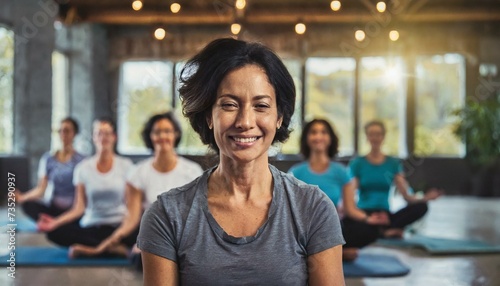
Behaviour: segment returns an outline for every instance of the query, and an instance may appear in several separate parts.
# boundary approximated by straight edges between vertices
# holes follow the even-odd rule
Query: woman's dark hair
[[[330,145],[328,149],[328,156],[333,159],[337,155],[338,151],[339,140],[331,125],[327,120],[321,119],[314,119],[305,125],[302,131],[300,142],[300,151],[303,156],[307,159],[310,157],[311,150],[307,142],[307,138],[309,133],[311,129],[314,124],[322,124],[326,129],[330,137],[331,141]]]
[[[96,119],[95,119],[93,123],[95,124],[96,122],[105,123],[109,124],[112,128],[114,134],[115,133],[116,135],[116,125],[113,119],[112,119],[108,117],[100,117]]]
[[[370,126],[379,126],[382,130],[383,135],[387,134],[386,133],[386,130],[385,125],[382,121],[378,120],[372,120],[365,124],[364,129],[366,134]]]
[[[180,125],[175,118],[174,114],[171,112],[165,112],[167,113],[158,114],[154,115],[148,119],[141,133],[142,138],[144,143],[149,150],[154,150],[154,146],[151,139],[151,133],[153,129],[155,123],[160,120],[165,119],[172,123],[173,126],[177,136],[173,147],[177,147],[181,140],[182,135],[182,131]]]
[[[182,70],[180,78],[181,86],[179,90],[183,108],[183,113],[189,120],[192,127],[200,136],[203,143],[208,145],[219,154],[219,149],[216,144],[213,132],[209,127],[207,121],[210,117],[212,108],[216,101],[217,90],[222,80],[229,72],[247,65],[255,64],[263,69],[275,91],[278,111],[278,116],[282,118],[282,124],[273,139],[273,143],[286,141],[292,131],[288,129],[295,105],[295,86],[291,76],[281,60],[273,51],[259,43],[250,43],[230,38],[223,38],[212,41],[203,50],[188,61]]]
[[[78,123],[74,118],[70,117],[65,117],[65,118],[61,120],[61,123],[67,122],[71,124],[72,125],[74,129],[74,133],[77,134],[79,133],[79,125]]]

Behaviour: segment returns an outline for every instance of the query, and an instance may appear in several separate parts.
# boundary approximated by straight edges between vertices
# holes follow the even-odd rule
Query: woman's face
[[[172,151],[175,147],[175,142],[178,135],[171,121],[165,118],[158,120],[154,123],[151,131],[150,136],[155,152],[160,151]]]
[[[381,126],[375,124],[370,126],[366,129],[366,133],[367,139],[373,150],[375,148],[380,149],[385,137],[384,131]]]
[[[75,133],[74,127],[72,123],[65,121],[63,121],[60,126],[59,130],[58,131],[60,139],[63,145],[64,146],[72,144],[74,138],[76,134]]]
[[[212,110],[212,115],[207,121],[213,130],[216,143],[220,150],[221,158],[224,156],[239,162],[249,162],[264,158],[267,160],[267,152],[275,136],[277,130],[281,125],[282,119],[278,117],[277,103],[274,88],[270,83],[264,70],[260,66],[250,64],[230,72],[223,79],[217,90],[217,98]]]
[[[97,149],[103,151],[105,150],[110,151],[114,150],[114,146],[116,142],[116,135],[112,127],[109,123],[105,122],[100,122],[98,121],[93,124],[93,140],[95,145]]]
[[[308,132],[307,137],[307,143],[312,152],[324,152],[328,153],[328,149],[331,143],[331,139],[328,131],[326,126],[322,123],[317,122],[313,124]]]

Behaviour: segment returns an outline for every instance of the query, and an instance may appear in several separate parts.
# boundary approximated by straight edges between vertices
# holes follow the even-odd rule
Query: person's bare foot
[[[122,244],[119,244],[108,248],[106,252],[114,255],[125,257],[127,257],[129,250],[126,246]]]
[[[97,248],[85,245],[75,244],[70,247],[68,254],[70,258],[85,257],[89,257],[101,255],[105,254],[109,254],[114,255],[126,257],[128,253],[128,248],[124,245],[120,244],[109,248],[104,252],[98,250]]]
[[[404,230],[402,229],[397,228],[394,228],[390,229],[386,229],[388,230],[384,231],[383,237],[384,235],[384,238],[396,238],[400,239],[404,237],[403,236]]]
[[[95,247],[85,246],[87,245],[74,244],[76,245],[72,245],[69,249],[69,253],[68,254],[71,259],[84,256],[95,256],[99,254],[100,254]]]
[[[342,259],[345,261],[353,261],[358,257],[359,249],[355,248],[344,248],[343,251],[342,255]]]

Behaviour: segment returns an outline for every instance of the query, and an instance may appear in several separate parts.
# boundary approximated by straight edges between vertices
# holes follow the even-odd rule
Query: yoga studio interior
[[[69,242],[69,232],[54,240],[56,225],[73,224],[83,230],[83,220],[66,221],[61,217],[76,209],[86,216],[110,197],[86,194],[100,180],[84,177],[84,163],[112,152],[133,169],[146,159],[157,158],[158,149],[146,147],[153,136],[181,136],[172,154],[199,167],[200,174],[229,158],[227,145],[217,152],[204,143],[192,126],[210,125],[210,132],[219,132],[221,120],[198,122],[187,119],[182,88],[195,72],[189,60],[215,39],[226,38],[261,44],[274,52],[286,67],[295,86],[295,108],[291,118],[285,118],[291,131],[288,140],[272,144],[267,151],[269,163],[289,177],[296,176],[291,167],[302,163],[310,173],[318,175],[311,165],[316,153],[328,159],[325,166],[337,166],[347,179],[340,186],[335,209],[339,218],[338,229],[344,231],[344,219],[359,211],[356,223],[369,225],[371,216],[369,212],[360,218],[365,203],[382,198],[383,212],[391,217],[415,201],[424,202],[423,213],[391,235],[386,235],[390,226],[377,225],[374,241],[355,249],[354,257],[347,257],[344,246],[342,269],[346,285],[425,285],[500,285],[500,1],[492,0],[139,0],[0,0],[0,285],[129,285],[143,285],[145,273],[133,252],[139,250],[117,243],[98,254],[90,253],[96,244],[80,248]],[[168,129],[146,132],[145,124],[153,115],[167,113],[174,117],[182,133]],[[315,118],[330,123],[337,140],[320,124],[327,145],[315,145],[311,129],[304,129]],[[128,190],[140,191],[128,176],[123,182],[120,205],[111,209],[123,209],[121,226],[130,213]],[[38,212],[34,217],[28,209],[35,204],[40,207],[67,206],[57,213]],[[398,170],[368,173],[392,159]],[[291,275],[285,283],[276,279],[262,285],[298,285]],[[70,202],[56,199],[65,187],[71,189]],[[258,116],[242,117],[246,123],[259,122]],[[338,144],[333,155],[325,151],[334,141]],[[306,183],[319,186],[316,190],[326,198],[321,185],[303,179]],[[368,198],[372,186],[377,187],[378,196]],[[372,156],[381,156],[383,163],[371,163]],[[220,285],[249,285],[243,280]],[[388,185],[382,191],[372,180]],[[255,114],[262,106],[248,108]],[[275,89],[281,83],[268,80]],[[239,267],[233,264],[226,272],[233,271]]]

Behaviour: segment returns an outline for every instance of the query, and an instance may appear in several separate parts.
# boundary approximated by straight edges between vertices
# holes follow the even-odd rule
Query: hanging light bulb
[[[337,0],[335,0],[331,2],[330,6],[333,11],[337,11],[340,10],[341,6],[341,2]]]
[[[295,26],[295,32],[300,35],[304,34],[306,30],[306,25],[302,23],[297,23]]]
[[[399,38],[399,32],[396,30],[392,30],[389,32],[389,36],[390,40],[395,41],[397,41]]]
[[[233,23],[231,26],[231,33],[235,35],[238,35],[241,30],[241,25],[237,23]]]
[[[361,30],[357,30],[355,33],[355,39],[360,42],[364,40],[365,38],[365,32]]]
[[[143,4],[140,0],[136,0],[132,2],[132,6],[133,10],[138,11],[142,9],[143,5]]]
[[[158,40],[163,40],[165,38],[166,34],[166,33],[165,29],[161,28],[157,28],[154,33],[154,37]]]
[[[244,9],[246,5],[246,0],[236,0],[235,5],[236,8],[240,10]]]
[[[381,1],[377,3],[376,6],[377,11],[381,13],[385,12],[386,8],[386,3],[382,1]]]
[[[178,13],[181,9],[181,5],[178,3],[172,3],[170,7],[171,12],[175,14],[176,13]]]

